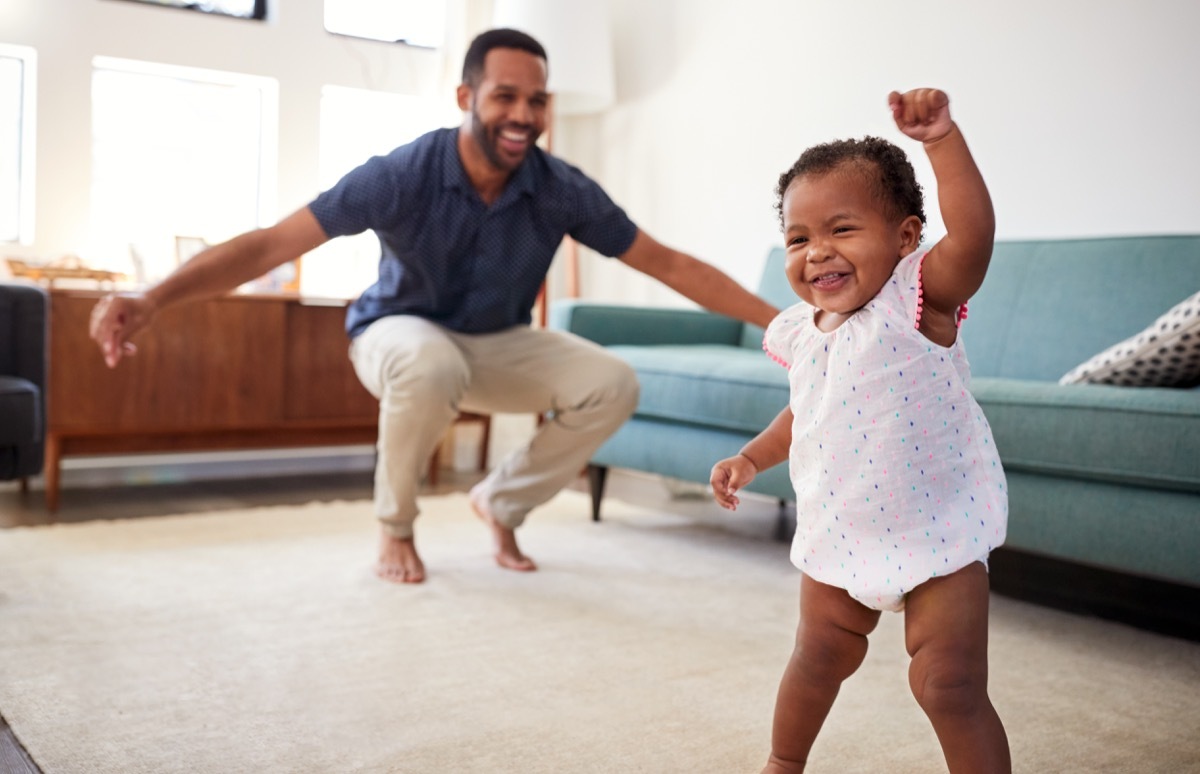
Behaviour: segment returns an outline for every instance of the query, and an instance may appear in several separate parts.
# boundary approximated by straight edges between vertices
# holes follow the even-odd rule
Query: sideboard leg
[[[60,468],[61,456],[61,442],[59,436],[52,434],[48,434],[46,439],[44,465],[44,477],[46,509],[51,515],[55,514],[59,506]]]

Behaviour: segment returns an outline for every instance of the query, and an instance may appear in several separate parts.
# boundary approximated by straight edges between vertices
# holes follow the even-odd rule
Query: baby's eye
[[[788,243],[789,246],[794,245],[798,245],[803,244],[807,242],[807,237],[800,236],[796,236],[791,239]]]
[[[849,232],[853,230],[853,228],[849,226],[839,226],[834,228],[833,233],[837,234],[840,233],[845,233]]]

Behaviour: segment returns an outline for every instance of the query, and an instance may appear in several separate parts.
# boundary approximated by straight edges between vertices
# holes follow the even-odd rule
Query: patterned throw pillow
[[[1070,371],[1059,380],[1059,384],[1095,383],[1130,386],[1192,387],[1200,384],[1200,292],[1169,310],[1144,331],[1103,351]]]

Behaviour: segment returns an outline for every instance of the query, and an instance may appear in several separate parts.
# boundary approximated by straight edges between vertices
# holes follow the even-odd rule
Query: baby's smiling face
[[[834,327],[873,299],[888,281],[900,259],[916,248],[920,237],[920,220],[913,216],[896,222],[874,195],[862,169],[843,166],[823,174],[797,177],[783,195],[782,210],[786,256],[785,270],[790,284],[801,299],[832,317]]]

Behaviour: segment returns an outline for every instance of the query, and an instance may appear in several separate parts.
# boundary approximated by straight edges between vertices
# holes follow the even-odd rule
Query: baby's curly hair
[[[780,175],[777,186],[775,208],[778,214],[781,230],[783,226],[783,199],[788,188],[796,179],[810,175],[822,175],[844,167],[864,175],[872,185],[873,192],[889,218],[898,221],[914,214],[926,225],[922,187],[917,183],[914,170],[904,151],[889,141],[877,137],[867,136],[861,139],[844,139],[812,146],[803,153],[790,169]]]

